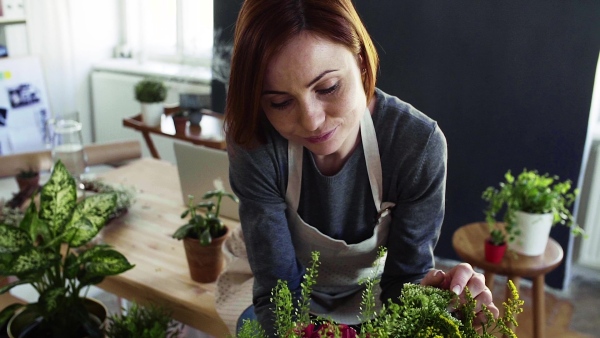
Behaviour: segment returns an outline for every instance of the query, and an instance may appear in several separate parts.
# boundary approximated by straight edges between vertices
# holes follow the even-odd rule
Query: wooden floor
[[[574,305],[567,300],[558,298],[547,292],[545,298],[546,318],[546,338],[556,337],[567,338],[592,338],[595,337],[569,330],[569,326],[573,315]],[[517,320],[519,324],[516,333],[519,338],[533,338],[533,322],[531,292],[531,288],[527,287],[520,287],[520,296],[525,302],[523,313],[518,316]],[[495,303],[500,307],[504,299],[504,281],[496,282],[494,294]]]

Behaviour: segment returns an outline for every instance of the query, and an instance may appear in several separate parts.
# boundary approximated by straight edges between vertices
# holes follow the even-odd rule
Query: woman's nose
[[[325,113],[322,106],[318,104],[311,104],[310,103],[302,105],[300,113],[300,123],[304,129],[310,131],[314,131],[318,129],[323,123],[325,119]]]

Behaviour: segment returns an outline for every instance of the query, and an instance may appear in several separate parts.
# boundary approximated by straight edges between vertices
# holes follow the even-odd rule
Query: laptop
[[[209,148],[191,144],[174,142],[174,149],[182,194],[182,201],[187,207],[188,201],[188,196],[193,194],[195,203],[202,201],[202,196],[208,191],[215,190],[214,180],[219,179],[222,181],[224,189],[229,193],[233,193],[229,181],[229,165],[228,156],[226,151]],[[228,197],[224,197],[222,201],[220,215],[230,219],[239,220],[238,205]]]

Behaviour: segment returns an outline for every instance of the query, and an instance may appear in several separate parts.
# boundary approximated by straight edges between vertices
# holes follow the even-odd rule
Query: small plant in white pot
[[[558,176],[550,176],[548,173],[541,175],[536,170],[525,170],[515,178],[509,170],[505,175],[505,181],[499,184],[499,188],[489,187],[483,192],[482,198],[490,203],[485,211],[487,223],[494,225],[497,214],[504,208],[504,215],[505,229],[509,242],[509,248],[523,255],[532,256],[541,255],[544,251],[548,240],[551,227],[559,223],[570,228],[574,235],[581,235],[585,233],[575,222],[569,209],[578,194],[578,189],[572,190],[571,180],[560,182]]]
[[[143,123],[150,126],[159,126],[161,122],[161,118],[164,111],[164,106],[163,102],[165,101],[167,93],[167,89],[164,83],[158,79],[143,79],[137,83],[134,89],[136,100],[141,103],[141,110]]]

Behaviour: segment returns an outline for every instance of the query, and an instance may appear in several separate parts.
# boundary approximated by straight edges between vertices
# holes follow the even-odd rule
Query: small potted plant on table
[[[227,197],[238,203],[238,198],[234,195],[225,191],[221,184],[216,184],[217,189],[205,193],[202,202],[195,204],[193,196],[189,196],[188,206],[181,216],[182,219],[188,217],[188,222],[177,229],[172,237],[179,240],[183,240],[191,278],[195,281],[203,283],[210,283],[215,281],[223,269],[224,263],[221,246],[229,233],[229,229],[222,221],[219,217],[222,198]],[[216,203],[210,200],[216,198]],[[204,216],[199,212],[204,211]]]
[[[163,102],[165,101],[167,93],[167,89],[163,81],[156,79],[143,79],[137,83],[134,89],[135,97],[141,104],[142,121],[149,126],[160,126],[162,115],[164,111],[164,106]]]
[[[36,189],[39,187],[39,183],[40,177],[39,172],[31,168],[25,169],[19,171],[19,172],[16,176],[16,180],[20,191],[24,191],[30,189]]]
[[[498,188],[490,186],[482,193],[482,198],[490,203],[485,211],[487,222],[493,226],[497,214],[505,207],[504,218],[505,230],[509,240],[509,248],[523,255],[532,256],[541,255],[545,250],[551,227],[559,223],[569,227],[574,235],[584,234],[583,230],[575,222],[569,208],[573,203],[578,193],[577,189],[571,191],[571,180],[559,182],[559,177],[551,176],[547,173],[542,175],[533,170],[525,170],[515,178],[509,170],[505,175],[505,181],[500,183]]]
[[[485,257],[487,261],[496,264],[501,262],[504,255],[506,251],[507,245],[505,234],[502,229],[494,228],[494,223],[487,222],[490,227],[490,237],[486,240],[485,245]]]
[[[114,210],[116,198],[115,194],[99,194],[87,197],[77,203],[77,189],[75,180],[62,163],[58,160],[48,181],[41,190],[38,207],[32,200],[18,226],[0,223],[0,276],[16,276],[17,280],[0,288],[1,295],[18,285],[29,284],[40,294],[37,303],[10,305],[0,312],[0,327],[9,319],[8,328],[9,337],[102,337],[101,323],[106,319],[106,309],[101,303],[85,298],[85,291],[91,285],[100,283],[106,276],[119,274],[133,267],[122,254],[106,245],[89,244],[105,224],[109,216]]]

